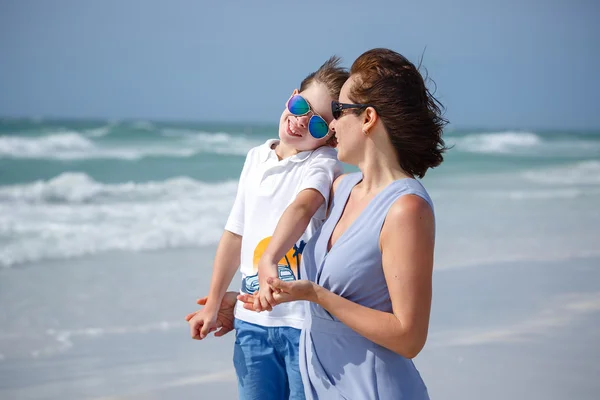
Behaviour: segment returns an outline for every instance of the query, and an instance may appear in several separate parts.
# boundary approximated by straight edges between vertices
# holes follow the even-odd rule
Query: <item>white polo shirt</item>
[[[322,224],[325,218],[332,183],[342,172],[342,165],[337,159],[337,152],[332,148],[324,146],[312,151],[301,152],[280,161],[272,148],[279,140],[269,140],[264,144],[249,150],[240,178],[236,199],[225,227],[229,231],[242,236],[241,261],[240,269],[242,276],[241,292],[252,293],[258,290],[258,262],[271,238],[279,220],[285,210],[303,189],[316,189],[322,194],[326,201],[313,216],[305,232],[297,243],[278,263],[280,279],[288,281],[302,278],[300,271],[301,254],[305,244],[308,240]],[[239,301],[236,305],[235,317],[244,321],[264,326],[288,326],[301,329],[304,316],[304,302],[297,301],[279,305],[270,312],[258,313],[244,309]]]

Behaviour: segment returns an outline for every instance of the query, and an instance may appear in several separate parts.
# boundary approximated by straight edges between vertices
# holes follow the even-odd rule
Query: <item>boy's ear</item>
[[[299,93],[298,89],[294,89],[294,90],[287,101],[286,100],[286,105],[288,101],[289,103],[289,101],[293,96],[298,94]]]

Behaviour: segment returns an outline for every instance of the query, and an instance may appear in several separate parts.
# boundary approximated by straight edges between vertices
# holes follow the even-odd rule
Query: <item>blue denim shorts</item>
[[[243,400],[280,400],[284,399],[297,400],[304,400],[305,396],[299,368],[299,342],[301,330],[290,327],[268,327],[249,323],[235,318],[234,324],[236,335],[233,359],[238,381],[239,398]]]

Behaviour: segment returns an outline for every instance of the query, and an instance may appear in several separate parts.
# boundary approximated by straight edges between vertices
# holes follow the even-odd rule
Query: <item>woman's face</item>
[[[337,120],[333,120],[330,125],[330,129],[335,131],[337,142],[338,159],[343,162],[353,165],[357,165],[358,156],[363,148],[365,135],[362,132],[362,119],[360,115],[356,115],[352,110],[343,110],[341,115]],[[348,95],[350,91],[355,83],[352,75],[342,87],[340,95],[339,102],[353,104],[354,102],[349,99]]]
[[[279,126],[279,136],[282,142],[300,151],[313,150],[325,144],[331,135],[329,134],[322,138],[318,139],[314,138],[310,133],[308,128],[310,119],[315,114],[321,116],[328,125],[333,119],[331,108],[331,103],[333,99],[330,95],[325,85],[318,83],[312,83],[307,89],[300,93],[296,89],[292,95],[299,94],[307,101],[310,106],[311,110],[308,114],[301,116],[294,116],[288,109],[286,100],[286,107],[281,116]]]

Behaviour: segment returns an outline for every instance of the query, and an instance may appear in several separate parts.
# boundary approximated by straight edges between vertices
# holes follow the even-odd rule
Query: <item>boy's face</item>
[[[323,138],[317,139],[310,134],[308,127],[310,119],[315,113],[323,118],[328,125],[333,119],[331,108],[331,102],[333,99],[329,94],[327,89],[323,84],[317,83],[312,83],[304,92],[298,93],[296,89],[292,95],[299,94],[308,102],[312,111],[307,114],[302,116],[295,116],[288,110],[286,101],[286,107],[281,116],[279,126],[279,136],[281,141],[299,151],[313,150],[325,144],[331,138],[331,132]]]

